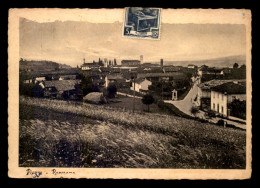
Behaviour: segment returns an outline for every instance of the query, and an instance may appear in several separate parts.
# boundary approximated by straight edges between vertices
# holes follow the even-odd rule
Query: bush
[[[107,89],[107,94],[108,96],[106,97],[113,98],[114,98],[117,91],[117,87],[116,86],[112,84],[113,85],[109,85]]]
[[[225,124],[224,120],[220,119],[222,120],[218,120],[217,125],[222,126],[224,126],[224,122]]]
[[[211,110],[207,112],[207,116],[212,118],[216,117],[216,113],[213,111]]]
[[[246,101],[241,101],[237,99],[235,99],[235,100],[231,102],[228,106],[228,108],[232,109],[231,110],[230,115],[243,119],[246,119]]]
[[[192,106],[190,110],[191,113],[195,116],[199,113],[199,109],[197,107],[193,106]]]
[[[204,119],[200,119],[198,120],[202,123],[208,123],[208,121]]]
[[[142,103],[148,106],[148,113],[149,111],[149,105],[151,105],[154,101],[154,99],[152,95],[151,94],[147,94],[145,95],[144,95],[142,99]]]

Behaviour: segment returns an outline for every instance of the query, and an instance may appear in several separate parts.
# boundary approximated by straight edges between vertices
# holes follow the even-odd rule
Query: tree
[[[237,64],[239,63],[234,63],[233,68],[233,69],[237,69],[239,65]]]
[[[43,90],[42,86],[38,85],[40,84],[38,83],[34,85],[33,89],[34,97],[43,97],[44,95],[44,88]]]
[[[142,103],[148,106],[148,113],[150,110],[149,109],[149,105],[151,105],[154,101],[154,99],[152,95],[151,94],[148,94],[144,95],[142,99]]]
[[[230,104],[229,102],[228,107],[231,111],[230,110],[230,115],[233,116],[244,119],[246,119],[246,102],[245,100],[241,101],[238,99],[233,100]]]
[[[245,70],[246,70],[246,65],[244,64],[240,66],[240,69]]]
[[[92,80],[90,76],[84,76],[84,74],[79,74],[79,78],[81,81],[79,85],[78,83],[75,87],[77,95],[82,96],[84,96],[89,93],[92,92],[93,86]]]
[[[107,87],[108,97],[110,98],[114,98],[117,91],[117,87],[113,84],[112,84]]]
[[[196,107],[192,106],[190,110],[191,113],[196,117],[199,112],[199,109]]]

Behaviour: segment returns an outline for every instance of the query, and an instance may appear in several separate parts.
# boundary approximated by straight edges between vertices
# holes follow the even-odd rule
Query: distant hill
[[[19,69],[22,70],[37,72],[55,71],[65,69],[71,69],[72,67],[68,65],[56,63],[56,62],[49,61],[45,61],[25,60],[21,59],[19,63]]]
[[[242,64],[246,64],[246,58],[244,55],[240,55],[238,56],[231,56],[218,58],[212,59],[203,60],[187,61],[165,61],[164,64],[165,65],[185,66],[186,66],[189,64],[193,64],[199,66],[204,65],[204,64],[211,67],[231,67],[235,64],[233,63],[238,63],[240,67]]]

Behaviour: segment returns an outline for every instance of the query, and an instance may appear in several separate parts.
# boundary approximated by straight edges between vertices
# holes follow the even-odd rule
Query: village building
[[[189,64],[187,67],[190,69],[195,69],[197,67],[193,64]]]
[[[210,110],[211,104],[211,88],[215,87],[216,86],[221,85],[225,83],[232,82],[237,82],[241,84],[246,81],[244,80],[219,80],[215,79],[213,80],[212,80],[198,84],[198,89],[197,100],[196,104],[203,110]]]
[[[164,66],[163,68],[162,66],[162,71],[165,73],[177,72],[181,70],[180,69],[179,67],[171,66]]]
[[[224,73],[223,69],[219,68],[211,67],[205,66],[207,65],[202,65],[198,70],[198,74],[201,78],[203,75],[223,75]]]
[[[113,84],[119,88],[124,87],[128,87],[126,86],[130,84],[128,83],[127,83],[125,78],[122,78],[124,77],[120,74],[108,74],[110,75],[106,75],[105,80],[105,87],[107,87],[111,84]]]
[[[137,78],[145,78],[150,81],[152,82],[155,81],[155,82],[158,81],[166,81],[181,80],[186,78],[184,77],[186,77],[184,73],[180,72],[172,72],[170,73],[139,73],[137,74]]]
[[[45,81],[44,84],[44,97],[57,98],[64,98],[69,97],[69,96],[74,94],[76,89],[75,86],[81,82],[78,80],[52,80],[50,81]]]
[[[232,68],[224,68],[222,69],[220,74],[223,75],[227,75],[232,73]]]
[[[24,83],[28,84],[32,84],[33,83],[33,79],[27,79],[23,81]]]
[[[35,80],[35,82],[39,82],[44,81],[47,79],[44,77],[36,77]]]
[[[91,70],[93,68],[98,68],[101,66],[97,63],[83,63],[83,65],[81,65],[81,70]]]
[[[133,82],[131,88],[129,89],[137,91],[138,92],[148,91],[149,90],[149,86],[152,85],[152,82],[144,78],[137,78],[135,81],[135,85]]]
[[[229,104],[236,99],[240,100],[241,101],[245,101],[246,99],[246,88],[244,84],[240,84],[237,82],[228,82],[211,88],[211,110],[215,111],[216,113],[225,117],[228,117],[230,114],[230,110],[233,110],[228,108],[228,104]]]
[[[122,66],[127,66],[125,67],[134,66],[138,66],[142,63],[141,62],[140,60],[122,60],[121,63]]]
[[[76,80],[76,77],[78,76],[74,75],[61,75],[63,76],[59,76],[59,80]]]

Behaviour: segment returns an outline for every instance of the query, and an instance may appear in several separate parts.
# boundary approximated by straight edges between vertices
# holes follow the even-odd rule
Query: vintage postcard
[[[251,103],[252,82],[251,77],[251,11],[243,9],[183,9],[131,8],[121,9],[9,9],[8,43],[8,80],[9,84],[8,99],[9,150],[8,175],[12,178],[89,178],[104,179],[108,178],[119,179],[247,179],[251,177],[252,146]]]

